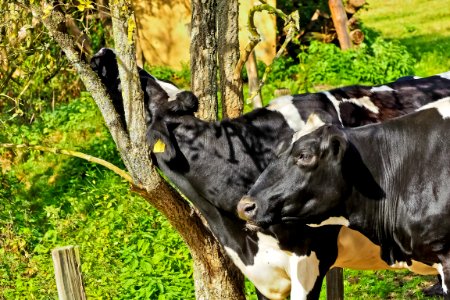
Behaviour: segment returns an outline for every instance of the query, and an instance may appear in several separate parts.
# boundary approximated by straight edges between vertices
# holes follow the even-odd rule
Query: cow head
[[[138,68],[141,87],[144,92],[144,101],[146,117],[147,133],[147,139],[151,148],[159,141],[165,145],[167,150],[164,154],[170,159],[175,153],[174,147],[170,140],[167,124],[162,120],[183,115],[192,115],[198,110],[198,100],[195,95],[190,92],[180,90],[171,82],[159,80],[142,69]],[[125,126],[125,118],[118,67],[118,62],[114,50],[107,48],[103,48],[93,56],[90,63],[92,69],[97,73],[111,98],[114,106],[122,121]]]
[[[252,224],[263,228],[278,223],[287,223],[297,221],[319,223],[341,209],[340,204],[341,199],[348,189],[342,173],[342,162],[348,146],[348,142],[345,133],[335,125],[324,125],[316,130],[299,138],[291,146],[266,168],[247,195],[242,198],[238,205],[238,213],[240,217]]]
[[[116,55],[112,49],[106,48],[101,48],[92,58],[90,62],[91,67],[98,75],[102,82],[105,86],[109,92],[113,90],[116,91],[120,91],[120,82],[117,62]]]
[[[148,106],[148,114],[151,116],[147,123],[147,141],[153,152],[158,153],[161,157],[167,161],[174,159],[176,155],[176,141],[171,136],[170,131],[168,126],[174,125],[177,122],[175,120],[184,115],[192,115],[198,110],[198,99],[194,94],[188,91],[180,91],[174,100],[170,101],[168,95],[161,87],[161,86],[150,80],[149,81],[146,88],[146,93],[151,100]],[[157,148],[159,144],[159,150]]]

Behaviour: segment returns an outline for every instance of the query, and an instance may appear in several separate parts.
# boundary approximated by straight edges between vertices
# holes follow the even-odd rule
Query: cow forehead
[[[307,121],[304,127],[300,130],[294,133],[292,140],[292,144],[293,143],[301,138],[301,137],[306,135],[310,133],[324,125],[325,125],[325,122],[316,114],[314,113],[309,116]]]

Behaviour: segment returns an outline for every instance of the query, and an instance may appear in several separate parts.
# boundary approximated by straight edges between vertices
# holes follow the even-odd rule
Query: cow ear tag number
[[[158,139],[153,148],[153,152],[156,153],[161,153],[165,151],[165,146],[166,146],[164,142],[160,139]]]

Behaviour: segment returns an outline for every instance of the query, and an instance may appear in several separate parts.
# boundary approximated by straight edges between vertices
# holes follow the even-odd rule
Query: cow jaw
[[[327,219],[323,221],[318,224],[306,224],[310,227],[319,227],[329,225],[340,225],[348,227],[349,225],[349,220],[346,218],[342,216],[338,217],[330,217]]]

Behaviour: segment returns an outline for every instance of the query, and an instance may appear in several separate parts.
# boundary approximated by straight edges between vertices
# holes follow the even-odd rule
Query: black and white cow
[[[440,273],[442,280],[445,299],[450,299],[448,291],[450,284],[450,96],[422,107],[418,112],[379,124],[374,124],[356,128],[344,128],[333,125],[324,125],[309,134],[302,136],[264,171],[250,191],[239,203],[239,215],[257,226],[268,227],[274,224],[299,222],[314,227],[326,225],[344,225],[359,231],[381,247],[381,258],[391,267],[404,267],[420,274]]]
[[[253,282],[258,290],[269,299],[283,299],[290,295],[292,299],[317,299],[323,277],[332,265],[347,267],[364,268],[362,262],[365,257],[356,245],[366,245],[369,252],[377,247],[358,232],[337,226],[313,229],[305,226],[301,229],[287,225],[277,225],[260,232],[248,231],[244,223],[236,214],[236,207],[239,200],[249,189],[263,170],[275,156],[277,147],[290,143],[294,132],[302,129],[309,114],[314,112],[328,122],[360,125],[366,122],[373,122],[412,111],[423,104],[450,94],[450,87],[445,90],[449,80],[440,75],[416,82],[417,88],[413,87],[411,82],[395,83],[379,87],[358,87],[339,89],[330,92],[280,97],[266,108],[258,109],[236,119],[219,122],[205,122],[193,117],[191,108],[183,112],[183,107],[192,107],[192,96],[184,106],[186,97],[181,97],[179,92],[171,102],[164,86],[159,85],[155,80],[149,80],[145,88],[149,100],[148,111],[149,118],[148,139],[151,146],[159,145],[152,155],[159,167],[193,203],[203,214],[212,230],[240,270]],[[103,65],[113,68],[115,62],[107,61]],[[414,93],[418,96],[409,100],[406,96]],[[100,54],[95,57],[101,60],[106,56]],[[313,269],[305,260],[312,260]],[[292,243],[291,236],[296,236],[296,241]],[[381,98],[387,98],[383,105]]]

